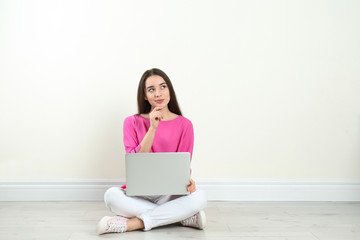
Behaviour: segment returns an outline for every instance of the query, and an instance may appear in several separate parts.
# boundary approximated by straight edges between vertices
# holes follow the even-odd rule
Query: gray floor
[[[206,211],[209,226],[203,231],[176,225],[158,228],[147,232],[139,231],[117,234],[109,234],[97,236],[95,231],[97,222],[103,215],[111,215],[102,202],[0,202],[0,240],[49,239],[53,240],[62,239],[80,240],[105,239],[142,239],[147,240],[170,239],[216,239],[277,240],[356,240],[360,240],[360,202],[223,202],[209,202]]]

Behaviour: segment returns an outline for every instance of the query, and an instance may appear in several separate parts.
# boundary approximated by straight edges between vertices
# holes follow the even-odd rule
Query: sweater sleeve
[[[193,150],[194,142],[194,133],[193,126],[190,120],[188,120],[187,124],[186,124],[179,144],[178,151],[179,152],[189,152],[190,154],[190,159],[192,159]]]
[[[127,117],[124,121],[123,130],[123,140],[125,148],[126,153],[137,153],[140,149],[141,146],[139,142],[138,141],[137,134],[135,128],[135,116],[129,116],[131,117]]]

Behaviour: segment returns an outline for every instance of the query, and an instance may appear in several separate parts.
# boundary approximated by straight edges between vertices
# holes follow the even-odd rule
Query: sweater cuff
[[[140,143],[137,147],[132,150],[133,153],[138,153],[141,147]]]

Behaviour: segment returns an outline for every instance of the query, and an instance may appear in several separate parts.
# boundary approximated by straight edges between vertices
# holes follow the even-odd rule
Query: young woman
[[[139,83],[137,96],[138,106],[138,114],[126,118],[124,122],[124,142],[126,153],[169,152],[189,152],[192,158],[194,137],[193,128],[191,121],[182,116],[173,87],[169,78],[164,72],[159,69],[153,68],[145,72],[142,76]],[[107,190],[104,196],[105,203],[109,210],[118,215],[113,217],[107,216],[103,217],[98,224],[98,234],[117,232],[123,232],[141,229],[146,231],[156,227],[179,222],[184,226],[188,226],[203,229],[206,223],[206,218],[203,210],[206,206],[207,201],[204,191],[197,189],[194,180],[190,178],[190,183],[186,189],[191,194],[184,196],[168,196],[164,195],[156,196],[149,196],[131,197],[126,195],[126,185],[119,187],[113,187]]]

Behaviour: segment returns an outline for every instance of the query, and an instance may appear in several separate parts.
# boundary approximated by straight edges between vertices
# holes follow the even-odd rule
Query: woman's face
[[[167,85],[165,81],[162,77],[157,75],[153,75],[153,76],[148,77],[145,82],[145,100],[147,100],[153,108],[156,107],[166,107],[168,104],[170,100],[170,93]]]

